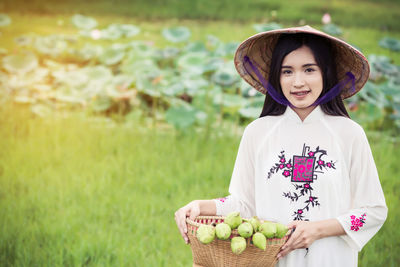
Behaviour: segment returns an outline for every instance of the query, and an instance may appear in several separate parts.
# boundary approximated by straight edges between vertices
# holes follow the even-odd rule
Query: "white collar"
[[[302,121],[296,112],[289,106],[288,105],[283,115],[287,119],[296,123],[303,124],[305,124],[317,121],[321,119],[324,115],[324,113],[320,107],[319,104],[314,110],[313,109],[309,115]]]

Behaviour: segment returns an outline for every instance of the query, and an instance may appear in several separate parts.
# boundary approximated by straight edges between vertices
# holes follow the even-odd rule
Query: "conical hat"
[[[250,73],[244,66],[244,57],[248,56],[251,61],[267,81],[269,76],[269,71],[272,54],[279,36],[284,33],[306,33],[313,34],[324,37],[332,43],[332,47],[336,50],[336,60],[338,80],[341,81],[347,78],[346,73],[351,72],[355,77],[355,90],[352,89],[351,83],[346,84],[342,89],[341,95],[343,99],[350,97],[362,89],[369,77],[370,70],[368,62],[364,55],[358,50],[344,41],[306,25],[306,26],[274,30],[259,33],[248,38],[240,44],[236,51],[234,59],[235,67],[242,78],[257,90],[266,95],[267,90],[254,73]]]

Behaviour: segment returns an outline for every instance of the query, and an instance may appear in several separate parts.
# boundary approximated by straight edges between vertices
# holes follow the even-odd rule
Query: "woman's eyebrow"
[[[301,67],[317,66],[319,66],[317,64],[313,63],[307,63],[309,64],[305,64]],[[283,64],[282,68],[294,68],[292,66],[284,65]]]

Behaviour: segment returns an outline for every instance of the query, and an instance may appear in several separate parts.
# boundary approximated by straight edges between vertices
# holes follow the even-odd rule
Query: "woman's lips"
[[[297,98],[303,98],[311,92],[311,90],[306,91],[305,89],[304,91],[292,92],[290,93],[293,95]]]

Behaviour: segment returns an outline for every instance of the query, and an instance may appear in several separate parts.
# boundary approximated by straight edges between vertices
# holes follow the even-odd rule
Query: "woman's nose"
[[[305,82],[304,84],[304,79],[301,74],[296,74],[294,77],[293,86],[296,87],[300,87],[304,86]]]

